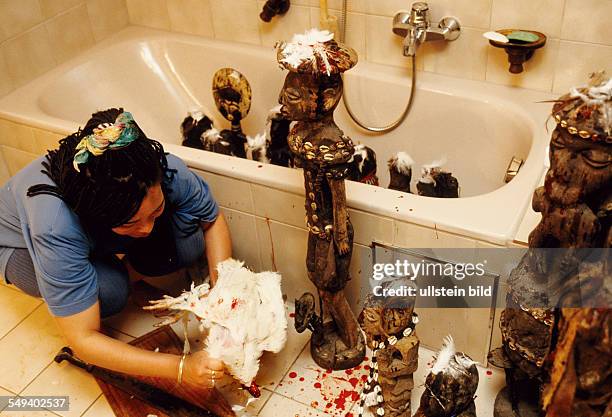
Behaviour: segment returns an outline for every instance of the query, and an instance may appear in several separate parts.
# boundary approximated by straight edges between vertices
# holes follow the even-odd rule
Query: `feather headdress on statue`
[[[342,73],[354,67],[358,61],[357,54],[352,48],[337,42],[333,39],[333,34],[328,31],[321,31],[317,29],[311,29],[302,34],[297,34],[292,38],[291,42],[280,42],[276,44],[277,55],[277,59],[281,67],[293,72],[304,73],[310,73],[316,75],[325,75],[329,76]]]
[[[559,98],[554,105],[552,114],[558,125],[565,129],[571,134],[587,140],[612,144],[612,78],[607,78],[604,71],[591,74],[589,85],[582,87],[572,88],[569,93]]]

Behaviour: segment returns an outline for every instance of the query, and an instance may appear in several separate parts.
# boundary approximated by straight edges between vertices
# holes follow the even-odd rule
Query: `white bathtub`
[[[444,157],[448,161],[446,166],[460,181],[462,199],[431,199],[355,183],[347,185],[348,204],[354,209],[401,221],[413,223],[503,245],[513,240],[537,182],[543,173],[546,147],[549,136],[544,127],[550,105],[536,103],[551,98],[548,94],[418,72],[416,96],[412,111],[400,128],[385,136],[370,136],[351,123],[342,105],[336,112],[337,124],[355,141],[370,145],[378,154],[381,185],[389,184],[385,161],[399,150],[408,152],[416,162],[413,178],[418,177],[421,165]],[[72,132],[96,110],[120,105],[132,112],[146,134],[163,142],[167,150],[180,156],[193,168],[296,194],[302,194],[301,172],[181,147],[178,126],[189,109],[200,106],[206,108],[218,126],[228,126],[213,106],[211,91],[212,74],[219,68],[228,66],[240,70],[250,81],[253,91],[252,111],[242,125],[246,133],[252,135],[263,131],[267,111],[275,105],[286,73],[279,69],[272,49],[216,41],[140,28],[131,27],[10,94],[0,99],[0,118],[56,132]],[[346,93],[355,110],[366,121],[377,124],[389,122],[402,111],[409,88],[409,70],[362,62],[346,76]],[[503,180],[506,167],[513,156],[526,160],[517,178],[506,185]],[[302,213],[302,206],[287,209]]]

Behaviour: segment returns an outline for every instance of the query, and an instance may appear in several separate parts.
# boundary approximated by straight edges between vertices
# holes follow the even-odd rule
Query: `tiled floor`
[[[0,416],[23,417],[77,417],[111,417],[113,413],[94,380],[90,375],[67,364],[56,364],[52,359],[64,342],[45,305],[11,287],[0,284],[0,371],[0,395],[70,395],[71,410],[67,412],[33,412],[19,413],[0,411]],[[328,372],[317,367],[310,357],[307,334],[297,334],[290,324],[288,343],[282,352],[275,355],[265,353],[257,380],[263,389],[261,398],[249,404],[238,415],[273,417],[357,416],[351,413],[367,372],[365,364],[349,371]],[[105,322],[106,332],[113,337],[126,341],[150,331],[158,320],[134,305],[130,305],[122,314]],[[495,393],[504,385],[503,374],[495,370],[480,368],[480,383],[476,401],[479,417],[492,417],[492,404]],[[420,366],[415,376],[416,387],[413,393],[413,410],[417,407],[424,379],[432,360],[432,352],[426,349],[420,349]],[[221,387],[231,404],[246,406],[247,395],[236,389],[235,383],[228,381]],[[196,331],[195,326],[190,326],[189,332],[191,340]],[[182,330],[177,325],[174,330],[181,336]],[[292,306],[288,304],[288,314],[292,313]]]

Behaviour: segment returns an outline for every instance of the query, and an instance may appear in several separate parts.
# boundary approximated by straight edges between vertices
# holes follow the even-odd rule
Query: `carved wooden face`
[[[553,132],[550,145],[550,154],[551,168],[558,180],[562,181],[570,187],[582,188],[584,194],[588,195],[593,191],[599,190],[612,184],[612,145],[589,141],[570,134],[564,129],[558,127]]]
[[[302,74],[294,72],[290,72],[287,76],[279,97],[279,103],[282,105],[281,112],[284,118],[294,121],[307,121],[320,119],[327,114],[333,111],[338,104],[342,94],[342,82],[340,76],[333,76],[327,80],[323,77],[316,77],[310,74]]]

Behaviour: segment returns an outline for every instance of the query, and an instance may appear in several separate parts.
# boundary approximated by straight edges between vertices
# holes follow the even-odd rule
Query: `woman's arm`
[[[100,320],[99,303],[97,302],[91,307],[80,313],[66,317],[56,317],[56,322],[70,345],[78,357],[88,363],[111,370],[133,375],[160,377],[177,380],[181,356],[170,354],[148,351],[111,338],[100,332]],[[213,374],[215,370],[214,379],[218,379],[223,376],[223,362],[211,359],[203,350],[187,356],[183,370],[183,382],[208,387],[212,386]]]
[[[210,280],[212,287],[217,283],[218,273],[216,268],[218,263],[232,257],[232,244],[229,229],[226,220],[222,213],[219,214],[213,223],[202,223],[202,227],[204,231],[205,247],[207,260],[209,267]]]

